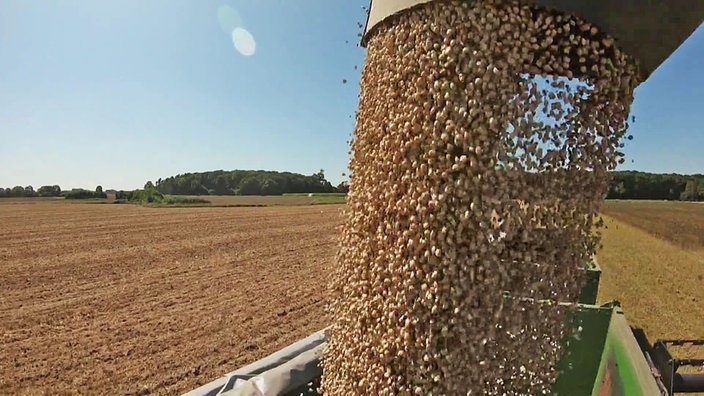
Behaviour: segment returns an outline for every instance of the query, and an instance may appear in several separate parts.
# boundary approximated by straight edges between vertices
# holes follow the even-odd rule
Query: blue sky
[[[259,169],[286,170],[308,174],[324,169],[329,180],[339,183],[348,163],[347,141],[353,129],[359,79],[364,53],[357,45],[358,22],[364,22],[366,0],[229,0],[225,1],[161,0],[82,1],[74,0],[0,0],[0,186],[59,184],[65,189],[74,187],[137,188],[150,180],[186,172],[222,169]],[[704,173],[704,101],[702,97],[704,61],[704,27],[700,29],[637,90],[633,110],[637,120],[631,130],[636,139],[627,145],[627,168],[658,172]],[[229,28],[246,28],[257,44],[253,56],[243,56],[235,47]]]

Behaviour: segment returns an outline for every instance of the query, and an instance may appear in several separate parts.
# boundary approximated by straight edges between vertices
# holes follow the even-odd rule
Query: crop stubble
[[[326,274],[335,256],[335,228],[340,222],[340,206],[257,208],[196,208],[165,210],[126,205],[70,205],[62,203],[41,203],[22,205],[0,203],[0,373],[0,394],[135,393],[142,391],[173,394],[194,388],[240,366],[252,362],[325,326],[329,322],[324,315]]]

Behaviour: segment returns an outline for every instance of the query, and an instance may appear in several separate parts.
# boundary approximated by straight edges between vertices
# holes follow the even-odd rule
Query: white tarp
[[[184,396],[282,396],[303,387],[321,375],[322,371],[319,366],[320,358],[327,338],[325,332],[326,328],[306,338],[299,341],[258,361],[226,375],[187,393]]]

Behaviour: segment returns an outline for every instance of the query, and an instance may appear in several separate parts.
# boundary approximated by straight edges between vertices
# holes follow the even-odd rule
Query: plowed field
[[[340,205],[251,208],[148,208],[132,205],[67,203],[60,200],[0,199],[0,394],[176,394],[187,391],[277,350],[331,323],[324,314],[326,275],[330,270],[335,252],[336,226],[341,223]],[[650,339],[702,337],[701,311],[702,246],[685,249],[685,242],[694,241],[701,226],[701,216],[692,221],[699,208],[662,215],[680,204],[639,209],[644,203],[627,204],[608,204],[606,213],[623,221],[607,218],[609,228],[604,231],[604,249],[598,253],[603,272],[600,290],[600,300],[620,299],[630,323],[645,328]],[[645,224],[643,219],[660,216],[661,221]],[[632,216],[618,215],[632,210]]]
[[[142,393],[174,394],[187,391],[268,354],[329,324],[324,315],[326,275],[332,265],[341,205],[260,208],[199,208],[169,209],[147,208],[132,205],[68,204],[61,202],[38,202],[23,204],[0,202],[0,394],[129,394]]]

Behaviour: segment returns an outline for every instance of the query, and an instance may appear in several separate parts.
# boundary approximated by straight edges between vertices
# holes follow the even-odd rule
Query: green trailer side
[[[585,266],[586,275],[585,279],[585,283],[581,291],[578,302],[582,304],[593,305],[597,303],[597,299],[600,279],[602,271],[595,258]]]
[[[562,358],[558,365],[559,375],[553,388],[554,395],[659,395],[660,391],[641,349],[619,306],[609,304],[605,306],[579,305],[573,313],[575,332],[564,341],[565,350]]]

